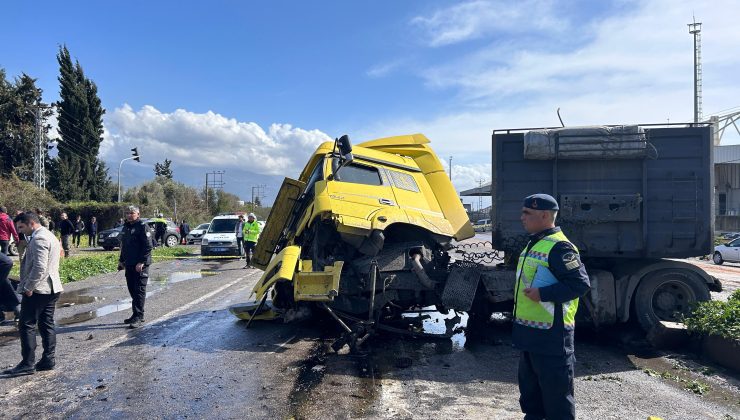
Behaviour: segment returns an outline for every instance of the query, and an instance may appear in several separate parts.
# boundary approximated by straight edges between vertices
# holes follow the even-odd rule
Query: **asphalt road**
[[[0,418],[364,418],[520,418],[516,380],[517,353],[510,346],[509,324],[495,321],[471,338],[459,333],[451,339],[425,340],[386,335],[373,338],[364,356],[330,351],[334,329],[308,321],[298,324],[255,323],[250,330],[228,313],[228,306],[245,301],[262,272],[242,269],[239,261],[202,261],[196,258],[155,263],[152,268],[145,327],[130,331],[122,322],[131,312],[123,273],[103,275],[67,286],[57,313],[58,333],[57,370],[24,377],[0,379]],[[579,331],[577,340],[576,393],[580,418],[646,419],[649,414],[668,419],[740,419],[740,381],[732,375],[685,354],[658,353],[646,348],[640,335],[627,327],[598,334]],[[12,325],[0,325],[0,368],[12,367],[20,360],[17,336]],[[445,331],[445,320],[438,316],[423,321],[427,331]],[[709,387],[702,396],[687,389],[693,382]],[[447,327],[465,323],[450,314]]]

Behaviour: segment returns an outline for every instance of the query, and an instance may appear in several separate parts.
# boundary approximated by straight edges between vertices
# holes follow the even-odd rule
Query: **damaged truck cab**
[[[420,133],[372,140],[353,147],[346,136],[318,147],[297,180],[286,178],[278,194],[268,223],[255,250],[254,265],[264,270],[264,274],[253,290],[260,305],[242,305],[231,308],[234,314],[243,319],[295,318],[318,304],[323,308],[363,319],[397,314],[411,307],[443,304],[441,297],[449,271],[449,250],[453,240],[460,241],[474,236],[472,225],[440,161],[428,145],[429,140]]]

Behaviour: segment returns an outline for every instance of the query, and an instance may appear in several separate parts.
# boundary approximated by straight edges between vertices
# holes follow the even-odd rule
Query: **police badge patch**
[[[564,254],[563,253],[562,260],[567,270],[572,270],[580,267],[580,263],[577,258],[577,257],[574,252],[568,252]]]

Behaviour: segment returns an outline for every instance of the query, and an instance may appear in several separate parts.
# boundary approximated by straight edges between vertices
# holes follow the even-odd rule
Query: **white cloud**
[[[199,114],[180,109],[170,113],[164,113],[148,105],[136,111],[126,104],[106,115],[105,122],[106,130],[100,153],[105,160],[114,161],[130,156],[130,148],[137,146],[144,162],[152,163],[170,159],[176,165],[222,169],[235,168],[255,173],[268,175],[283,174],[294,176],[301,170],[308,157],[321,142],[332,140],[329,136],[318,130],[306,130],[286,124],[272,124],[266,131],[254,122],[241,122],[210,111],[206,113]]]
[[[560,126],[555,110],[559,107],[566,125],[681,122],[693,121],[693,43],[686,24],[691,21],[693,12],[702,23],[703,105],[705,119],[714,111],[737,107],[740,90],[736,74],[740,64],[740,35],[735,22],[740,4],[732,0],[701,2],[654,0],[646,2],[624,2],[630,8],[583,26],[573,26],[573,36],[585,41],[566,49],[549,51],[542,47],[549,42],[545,36],[540,44],[524,44],[519,37],[509,38],[508,42],[492,42],[475,50],[464,49],[461,56],[446,56],[443,61],[428,66],[420,75],[430,88],[450,93],[449,112],[418,119],[398,118],[377,122],[361,130],[366,138],[414,132],[425,133],[432,141],[432,145],[441,156],[454,156],[454,161],[465,165],[491,162],[491,133],[493,129],[525,127]],[[491,35],[479,26],[473,14],[488,11],[489,3],[475,2],[440,10],[423,22],[439,22],[438,40],[454,38],[457,42]],[[453,37],[442,30],[445,14],[450,14],[449,26],[468,27],[459,22],[471,22],[476,30],[458,32],[468,35]],[[729,132],[722,143],[736,143],[739,139]],[[542,23],[555,19],[541,16]]]
[[[375,78],[380,78],[384,77],[388,75],[397,69],[404,64],[405,64],[405,60],[401,59],[397,59],[386,63],[376,65],[370,68],[366,73],[368,77]]]
[[[418,16],[412,19],[411,23],[425,30],[426,41],[430,46],[437,47],[453,44],[501,32],[512,33],[530,33],[539,31],[556,32],[562,30],[562,24],[552,17],[552,2],[546,1],[527,0],[515,2],[478,0],[467,2],[435,11],[430,16]]]

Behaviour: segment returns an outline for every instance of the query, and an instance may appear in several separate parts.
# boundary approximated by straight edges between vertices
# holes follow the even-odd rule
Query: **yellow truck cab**
[[[357,316],[376,313],[389,308],[404,309],[421,305],[440,304],[448,275],[449,249],[453,240],[462,240],[474,236],[472,225],[441,163],[424,135],[412,134],[368,141],[352,147],[347,136],[319,145],[297,180],[285,178],[255,252],[254,265],[266,271],[254,289],[257,299],[254,303],[233,307],[232,312],[240,318],[251,319],[281,317],[288,318],[305,302],[320,302],[322,307]],[[268,302],[268,290],[272,299]]]

